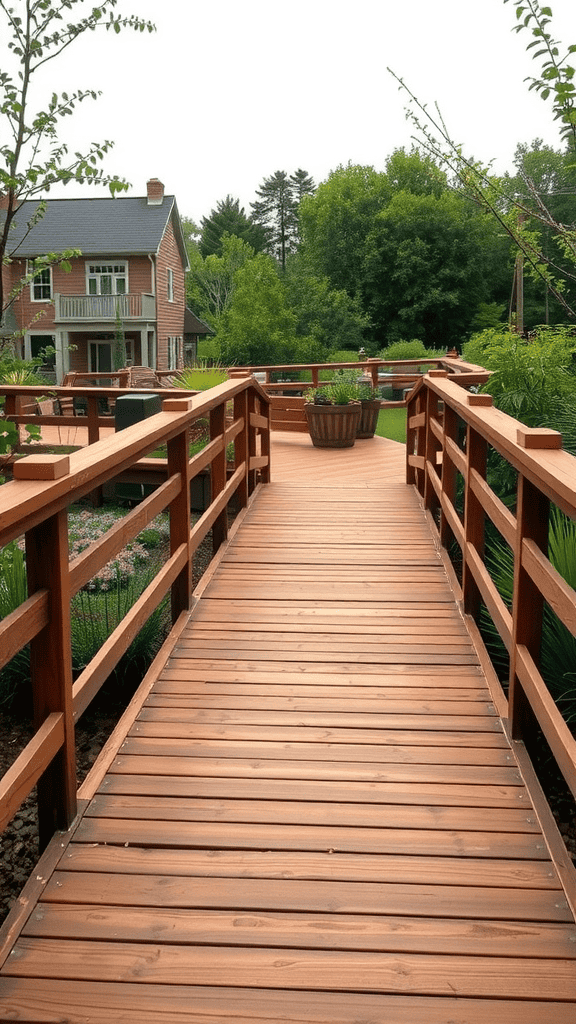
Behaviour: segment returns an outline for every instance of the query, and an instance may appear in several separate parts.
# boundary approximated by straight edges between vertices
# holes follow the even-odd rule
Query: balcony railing
[[[115,321],[118,316],[124,321],[129,320],[154,320],[156,316],[156,307],[155,298],[152,294],[129,293],[120,295],[55,295],[55,321],[84,321],[88,322],[99,321]]]

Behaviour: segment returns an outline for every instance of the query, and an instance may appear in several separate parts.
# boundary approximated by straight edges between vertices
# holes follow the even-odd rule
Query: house
[[[184,363],[185,274],[188,262],[182,227],[174,196],[165,195],[164,186],[156,177],[148,180],[146,197],[66,199],[47,200],[45,214],[28,229],[38,202],[25,200],[18,209],[10,241],[11,263],[4,268],[6,292],[34,268],[34,258],[72,248],[80,250],[82,255],[73,259],[69,272],[57,265],[41,271],[22,291],[5,315],[3,332],[22,331],[17,343],[21,359],[34,357],[47,346],[54,346],[56,379],[60,382],[67,371],[105,373],[113,369],[115,336],[123,334],[126,347],[126,364],[146,365],[158,369],[177,369]]]

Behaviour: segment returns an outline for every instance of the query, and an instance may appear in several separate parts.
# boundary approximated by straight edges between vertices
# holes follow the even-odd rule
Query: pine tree
[[[298,212],[299,203],[304,195],[312,193],[315,186],[312,178],[301,168],[290,176],[284,171],[277,171],[263,182],[256,194],[260,199],[251,205],[253,219],[265,228],[267,235],[266,251],[275,257],[284,269],[287,255],[297,249],[299,239]]]
[[[266,232],[260,224],[255,223],[253,219],[246,216],[244,209],[240,207],[239,200],[227,195],[225,199],[217,203],[216,209],[212,209],[209,217],[202,218],[201,235],[199,246],[201,254],[205,258],[210,255],[222,255],[222,241],[224,234],[236,236],[242,239],[253,248],[256,253],[264,250],[267,240]]]

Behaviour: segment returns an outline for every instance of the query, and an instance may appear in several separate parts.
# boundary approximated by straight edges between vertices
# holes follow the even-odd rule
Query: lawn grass
[[[403,443],[406,443],[406,408],[392,408],[394,409],[382,410],[379,415],[376,430],[376,435]]]

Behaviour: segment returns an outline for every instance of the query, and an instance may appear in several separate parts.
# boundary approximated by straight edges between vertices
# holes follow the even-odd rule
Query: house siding
[[[178,338],[178,366],[183,366],[183,338],[185,303],[185,276],[180,254],[176,241],[172,223],[169,222],[160,246],[157,261],[157,353],[157,369],[169,369],[169,338]],[[173,302],[168,299],[168,269],[173,270]]]

